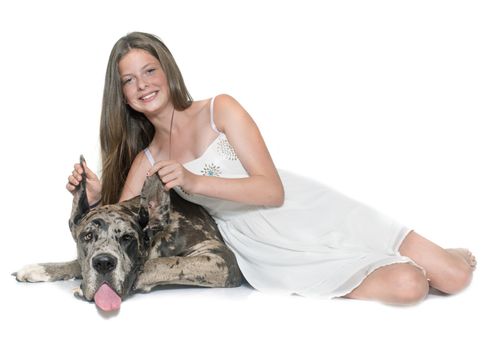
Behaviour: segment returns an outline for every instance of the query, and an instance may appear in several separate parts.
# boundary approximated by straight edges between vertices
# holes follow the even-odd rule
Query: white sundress
[[[256,206],[184,192],[181,188],[175,187],[176,192],[185,199],[203,206],[215,220],[226,244],[234,253],[244,277],[258,291],[321,297],[339,297],[347,294],[359,285],[371,272],[380,267],[396,263],[414,263],[410,258],[399,255],[398,248],[410,230],[381,213],[318,182],[283,170],[278,170],[284,187],[285,201],[281,207]],[[219,134],[201,156],[182,165],[188,170],[196,174],[229,178],[249,177],[224,134],[218,131],[213,120],[213,98],[210,103],[211,127]],[[156,163],[149,150],[145,149],[145,154],[151,164]]]

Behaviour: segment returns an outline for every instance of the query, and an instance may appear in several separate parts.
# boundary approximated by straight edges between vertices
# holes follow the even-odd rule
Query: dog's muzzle
[[[106,281],[100,285],[94,296],[94,300],[99,308],[105,311],[111,311],[119,309],[121,302],[121,298]],[[106,253],[100,253],[92,258],[91,262],[94,269],[100,274],[104,276],[114,271],[117,265],[118,261],[116,257],[110,254]]]

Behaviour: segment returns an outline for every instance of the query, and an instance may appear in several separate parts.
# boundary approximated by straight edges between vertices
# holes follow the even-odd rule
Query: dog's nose
[[[95,270],[100,273],[104,274],[112,271],[116,268],[117,261],[115,257],[109,254],[99,254],[92,259],[92,264]]]

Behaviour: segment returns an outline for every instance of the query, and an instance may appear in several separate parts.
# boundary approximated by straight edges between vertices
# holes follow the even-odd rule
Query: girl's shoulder
[[[220,94],[211,99],[211,103],[214,103],[211,107],[211,112],[213,115],[214,122],[218,130],[222,132],[226,129],[229,123],[235,123],[249,114],[246,111],[236,99],[230,95],[226,94]]]
[[[239,103],[235,98],[230,95],[226,94],[220,94],[213,97],[214,101],[214,108],[218,107],[223,108],[233,108],[242,107]]]

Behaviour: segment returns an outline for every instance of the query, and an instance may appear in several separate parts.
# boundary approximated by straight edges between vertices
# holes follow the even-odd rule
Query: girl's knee
[[[409,305],[410,304],[415,304],[423,300],[428,295],[429,289],[429,283],[423,271],[417,267],[413,266],[406,266],[402,268],[396,276],[395,281],[395,299],[397,304]]]

